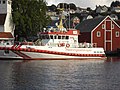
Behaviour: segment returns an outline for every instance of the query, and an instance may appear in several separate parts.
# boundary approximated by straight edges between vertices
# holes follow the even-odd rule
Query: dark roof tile
[[[80,32],[91,32],[102,20],[106,17],[96,17],[98,18],[90,19],[86,20],[81,22],[81,23],[76,26],[76,29],[80,30]]]

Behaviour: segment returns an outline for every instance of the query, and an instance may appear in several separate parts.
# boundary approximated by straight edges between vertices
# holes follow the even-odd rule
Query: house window
[[[97,31],[97,37],[100,37],[101,36],[101,32],[99,31]]]
[[[103,23],[102,25],[102,29],[105,29],[105,25]]]
[[[119,31],[116,31],[115,35],[116,33],[116,37],[119,37]]]
[[[112,24],[112,29],[114,29],[114,24]]]
[[[10,0],[9,2],[8,0],[8,4],[11,4]]]
[[[3,0],[3,4],[5,4],[5,0]]]

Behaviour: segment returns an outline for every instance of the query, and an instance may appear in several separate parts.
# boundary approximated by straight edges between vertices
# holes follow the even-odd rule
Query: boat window
[[[50,35],[50,39],[53,39],[53,35]]]
[[[66,36],[66,39],[69,39],[69,36]]]
[[[49,35],[44,36],[47,38],[45,39],[49,39]]]
[[[42,37],[43,36],[39,35],[39,38],[42,39]]]
[[[65,36],[62,36],[62,39],[65,39]]]
[[[9,54],[9,50],[5,50],[4,52],[5,54]]]
[[[58,39],[61,39],[61,36],[58,36]]]
[[[55,35],[54,38],[55,39],[57,39]]]
[[[45,39],[45,37],[46,36],[42,35],[42,39]]]

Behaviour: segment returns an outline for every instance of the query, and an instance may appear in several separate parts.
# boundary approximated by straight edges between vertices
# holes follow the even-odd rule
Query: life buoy
[[[66,44],[67,49],[69,46],[70,48],[70,44]]]
[[[62,48],[64,45],[65,47],[65,43],[61,43]]]

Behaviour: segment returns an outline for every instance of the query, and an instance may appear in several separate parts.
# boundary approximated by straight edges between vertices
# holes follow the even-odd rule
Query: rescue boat
[[[86,42],[82,43],[78,43],[78,35],[80,34],[79,30],[74,29],[70,29],[66,31],[53,31],[53,30],[41,32],[39,34],[39,38],[36,42],[32,43],[27,43],[27,41],[25,45],[25,43],[13,44],[7,42],[2,44],[0,44],[0,58],[5,59],[15,59],[32,60],[57,60],[68,59],[66,60],[75,59],[106,59],[106,56],[103,48],[99,47],[97,47],[97,44],[93,43],[88,43]]]

